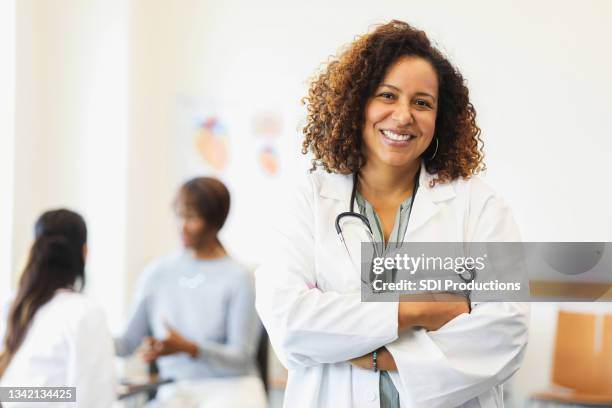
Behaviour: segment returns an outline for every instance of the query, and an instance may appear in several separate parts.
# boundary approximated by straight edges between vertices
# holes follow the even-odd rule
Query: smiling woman
[[[313,79],[305,101],[308,115],[304,131],[303,154],[312,153],[314,167],[291,201],[279,208],[276,233],[268,245],[272,253],[256,274],[257,308],[277,354],[289,371],[285,407],[382,407],[386,408],[443,407],[503,407],[501,384],[519,368],[526,344],[528,306],[516,303],[471,303],[462,296],[448,295],[424,302],[363,301],[361,271],[359,250],[351,251],[351,231],[359,249],[366,236],[383,255],[394,249],[390,242],[463,242],[468,249],[470,242],[520,241],[520,236],[510,211],[498,195],[475,175],[484,167],[475,110],[461,74],[430,42],[425,33],[403,22],[393,21],[357,39]]]
[[[387,129],[389,122],[380,125],[379,130],[401,131],[407,129],[413,113],[418,126],[428,126],[418,143],[417,150],[424,149],[425,164],[429,173],[437,173],[437,181],[448,181],[461,177],[467,178],[484,169],[480,130],[476,124],[476,112],[469,99],[469,92],[460,73],[436,48],[432,47],[425,33],[399,21],[393,21],[358,39],[313,79],[308,95],[304,99],[308,112],[304,133],[303,152],[312,152],[314,166],[320,166],[327,170],[344,174],[354,173],[372,159],[362,147],[362,142],[368,143],[367,133],[362,137],[362,131],[369,132],[368,123],[372,120],[381,120],[377,116],[392,109],[382,109],[383,103],[404,109],[392,115],[401,121]],[[430,143],[434,128],[436,140]]]

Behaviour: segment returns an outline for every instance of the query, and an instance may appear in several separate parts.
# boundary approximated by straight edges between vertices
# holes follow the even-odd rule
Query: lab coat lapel
[[[439,211],[441,202],[452,199],[457,195],[451,183],[441,183],[431,187],[432,181],[437,176],[427,172],[424,164],[422,164],[419,180],[419,189],[415,198],[414,206],[411,212],[410,218],[404,240],[433,218]],[[337,203],[339,212],[348,211],[353,181],[353,175],[330,174],[326,174],[321,180],[320,192],[321,197],[330,198],[341,201]]]
[[[353,175],[343,175],[322,173],[318,179],[320,183],[318,192],[320,200],[318,204],[319,212],[324,223],[318,230],[322,235],[319,237],[321,244],[326,250],[316,259],[317,270],[334,270],[334,273],[323,276],[320,273],[317,277],[318,288],[324,291],[332,290],[341,293],[359,292],[361,283],[360,272],[352,261],[343,244],[337,235],[335,228],[335,220],[339,213],[349,211]]]
[[[321,178],[320,197],[329,198],[340,200],[342,204],[339,205],[346,207],[341,211],[349,211],[350,199],[353,183],[353,174],[346,175],[331,173],[330,174],[326,174]]]
[[[410,217],[404,238],[405,241],[414,234],[413,233],[425,224],[438,213],[439,209],[438,205],[429,199],[430,197],[420,188],[415,199],[414,207],[411,212]]]
[[[456,195],[454,189],[450,183],[436,184],[433,188],[431,185],[436,176],[427,172],[423,163],[421,170],[419,180],[419,188],[417,192],[404,238],[404,242],[414,235],[412,234],[432,219],[440,210],[440,202],[454,198]]]

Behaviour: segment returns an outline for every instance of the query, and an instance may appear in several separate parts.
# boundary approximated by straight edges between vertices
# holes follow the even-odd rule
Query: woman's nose
[[[414,119],[411,107],[409,103],[398,102],[393,113],[392,119],[396,121],[399,126],[411,125],[414,121]]]

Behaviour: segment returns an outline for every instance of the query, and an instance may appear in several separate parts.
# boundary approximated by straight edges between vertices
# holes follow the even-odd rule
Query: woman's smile
[[[390,146],[395,147],[406,147],[411,145],[413,140],[417,138],[417,135],[412,131],[393,130],[389,129],[384,129],[379,131],[383,139],[384,143]]]

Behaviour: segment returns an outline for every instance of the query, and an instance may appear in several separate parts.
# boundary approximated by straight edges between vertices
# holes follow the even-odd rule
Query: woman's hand
[[[422,327],[430,331],[437,330],[456,317],[464,313],[469,313],[470,309],[468,300],[463,296],[448,294],[431,294],[433,295],[419,296],[418,298],[413,296],[409,298],[403,297],[400,299],[398,315],[398,325],[400,330],[416,327]]]
[[[350,363],[355,366],[365,369],[372,369],[372,353],[370,353],[363,356],[353,359],[349,360],[349,364]]]
[[[397,367],[393,358],[391,354],[387,349],[383,347],[377,351],[377,369],[383,371],[396,371]],[[363,356],[348,361],[355,366],[366,369],[373,370],[373,359],[372,352]]]
[[[143,341],[139,348],[139,353],[144,361],[147,363],[150,363],[156,360],[158,354],[154,351],[154,347],[156,340],[154,337],[146,336]]]
[[[157,359],[158,357],[183,352],[188,354],[192,357],[196,357],[198,353],[198,349],[197,345],[184,337],[167,323],[167,322],[163,322],[169,334],[162,340],[157,340],[151,337],[145,338],[145,346],[142,356],[145,362],[149,363]]]

